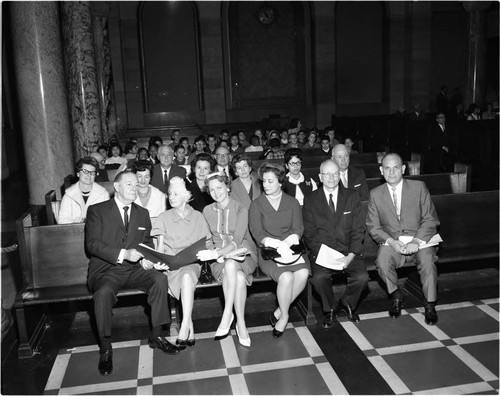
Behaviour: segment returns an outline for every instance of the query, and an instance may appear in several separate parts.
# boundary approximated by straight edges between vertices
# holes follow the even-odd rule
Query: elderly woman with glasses
[[[99,164],[95,158],[91,157],[83,157],[76,164],[78,182],[69,187],[62,198],[59,212],[57,219],[58,224],[80,223],[85,221],[88,207],[91,205],[105,201],[110,198],[109,194],[106,189],[94,182],[99,170]]]
[[[249,211],[249,229],[254,239],[260,246],[274,248],[282,258],[289,262],[294,256],[291,247],[299,244],[304,228],[301,208],[297,200],[282,191],[282,186],[286,179],[285,170],[282,166],[269,163],[263,163],[258,172],[263,181],[264,194],[252,202]],[[280,265],[272,259],[265,259],[259,250],[259,266],[263,272],[277,282],[277,297],[279,307],[270,314],[270,322],[273,327],[273,337],[278,338],[282,336],[289,319],[289,309],[291,304],[305,288],[310,272],[309,260],[305,255],[295,260],[289,265]]]
[[[289,195],[296,198],[300,205],[303,207],[304,197],[310,194],[317,189],[317,183],[311,178],[307,178],[301,173],[302,157],[302,150],[295,148],[286,150],[284,160],[286,169],[288,169],[288,173],[286,175],[286,180],[283,186],[283,191]]]
[[[205,207],[203,213],[212,234],[211,245],[207,244],[210,250],[199,252],[199,259],[203,261],[217,260],[211,264],[212,274],[216,280],[222,284],[225,302],[224,309],[220,324],[215,334],[215,340],[219,340],[227,337],[234,319],[233,308],[236,314],[236,332],[241,345],[250,347],[251,343],[244,317],[247,292],[246,286],[252,283],[252,274],[257,266],[257,258],[256,249],[248,231],[248,210],[240,203],[230,197],[229,178],[221,173],[217,172],[208,176],[206,183],[210,194],[215,202]],[[240,248],[245,248],[248,255],[243,255],[236,260],[230,255]]]

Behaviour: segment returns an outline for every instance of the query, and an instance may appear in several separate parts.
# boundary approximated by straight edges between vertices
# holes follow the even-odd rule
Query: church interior
[[[499,96],[499,2],[489,1],[49,1],[26,2],[4,1],[2,5],[2,145],[1,242],[2,316],[1,327],[1,394],[212,394],[216,395],[367,394],[499,394]],[[299,119],[305,135],[321,136],[330,130],[341,145],[348,139],[355,143],[350,162],[364,168],[368,180],[381,185],[380,161],[385,153],[398,153],[408,170],[407,177],[425,181],[438,211],[443,241],[438,251],[437,325],[426,325],[417,269],[413,266],[398,268],[398,285],[406,300],[397,320],[386,313],[391,299],[371,257],[366,260],[369,280],[358,305],[359,323],[340,313],[329,328],[324,328],[321,298],[309,284],[290,309],[290,318],[282,337],[275,338],[269,316],[277,306],[276,283],[258,277],[248,289],[245,316],[252,347],[241,346],[234,324],[224,340],[213,341],[223,310],[222,287],[197,286],[192,312],[197,344],[172,357],[148,346],[149,307],[144,293],[121,293],[113,310],[114,372],[106,377],[98,373],[99,349],[91,295],[85,286],[88,259],[73,272],[73,257],[85,253],[83,243],[71,245],[85,224],[55,224],[53,209],[75,177],[75,162],[114,140],[124,147],[132,140],[147,150],[152,136],[171,143],[176,129],[192,145],[199,136],[243,133],[249,141],[259,129],[266,139],[273,131],[286,131]],[[445,114],[447,132],[452,135],[454,157],[450,170],[436,172],[432,133],[440,114]],[[318,177],[320,162],[304,153],[302,172]],[[346,287],[345,273],[332,278],[336,304]],[[164,328],[165,337],[174,344],[178,335],[178,317],[172,317],[172,325]],[[255,155],[254,165],[269,159]],[[374,163],[361,161],[373,154]]]

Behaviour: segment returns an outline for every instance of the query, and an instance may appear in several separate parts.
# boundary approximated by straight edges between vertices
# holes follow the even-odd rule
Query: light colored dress
[[[80,223],[85,222],[88,206],[109,200],[110,196],[107,190],[103,187],[96,183],[92,183],[92,188],[89,196],[86,202],[84,201],[78,182],[67,188],[61,202],[59,212],[56,220],[58,224]]]
[[[184,218],[180,217],[175,209],[171,209],[160,214],[157,219],[151,231],[151,236],[164,235],[164,253],[170,255],[174,255],[193,244],[202,238],[211,239],[211,233],[203,215],[199,212],[194,210],[188,203],[186,206],[187,214]],[[177,270],[167,270],[166,273],[168,277],[169,289],[169,293],[177,299],[180,299],[180,293],[181,281],[184,275],[188,274],[196,286],[199,278],[201,266],[197,263],[193,263],[185,266]]]
[[[160,214],[166,210],[166,200],[167,198],[165,194],[157,188],[151,185],[149,185],[150,192],[150,196],[146,204],[144,206],[138,194],[138,196],[134,202],[139,205],[147,209],[150,213],[150,217],[155,218],[159,216]]]
[[[239,267],[246,276],[247,281],[247,285],[251,285],[253,279],[252,275],[257,266],[257,256],[255,244],[253,242],[248,231],[248,211],[242,204],[231,198],[224,209],[219,209],[218,203],[214,203],[204,208],[203,213],[210,229],[212,238],[207,244],[207,248],[222,248],[232,243],[236,249],[244,247],[250,252],[242,263],[238,261]],[[215,262],[211,264],[212,275],[218,282],[222,282],[224,263]]]

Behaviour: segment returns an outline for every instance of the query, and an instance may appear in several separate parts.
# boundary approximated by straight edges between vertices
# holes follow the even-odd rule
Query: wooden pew
[[[34,349],[43,334],[47,318],[42,307],[48,309],[48,305],[55,303],[89,301],[93,298],[86,285],[89,259],[86,254],[84,243],[84,223],[44,226],[34,227],[30,214],[26,213],[16,223],[23,278],[23,287],[18,291],[13,307],[16,315],[19,345],[18,357],[33,357]],[[307,324],[315,324],[315,317],[312,311],[306,311],[309,304],[307,300],[308,295],[305,291],[295,305]],[[179,305],[175,300],[170,303],[172,321],[171,330],[172,334],[179,326]],[[130,296],[140,295],[144,293],[137,289],[121,290],[117,296]],[[268,277],[257,270],[254,276],[254,283],[273,281]],[[198,288],[217,287],[222,291],[219,282],[207,285],[199,285]]]
[[[425,182],[428,189],[431,195],[436,195],[471,192],[470,166],[463,164],[455,163],[455,172],[435,174],[415,175],[405,176],[411,180],[419,180]],[[376,178],[367,178],[367,182],[369,189],[371,189],[385,183],[384,177],[378,177]]]

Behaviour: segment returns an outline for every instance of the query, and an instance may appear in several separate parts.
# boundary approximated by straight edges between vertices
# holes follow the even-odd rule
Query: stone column
[[[468,39],[467,62],[467,80],[464,101],[466,105],[473,103],[483,103],[486,92],[486,53],[487,49],[486,38],[486,13],[490,5],[490,1],[463,1],[462,4],[468,15]]]
[[[73,172],[73,160],[70,130],[70,119],[68,111],[64,74],[58,9],[57,2],[11,2],[10,7],[17,94],[18,94],[20,121],[22,133],[30,197],[29,202],[33,205],[44,205],[44,195],[51,189],[59,190],[65,176]]]
[[[101,115],[93,38],[91,12],[89,2],[77,1],[61,2],[62,26],[64,45],[65,65],[69,96],[69,101],[71,113],[74,148],[74,154],[76,159],[86,156],[96,149],[103,140],[101,126]]]

